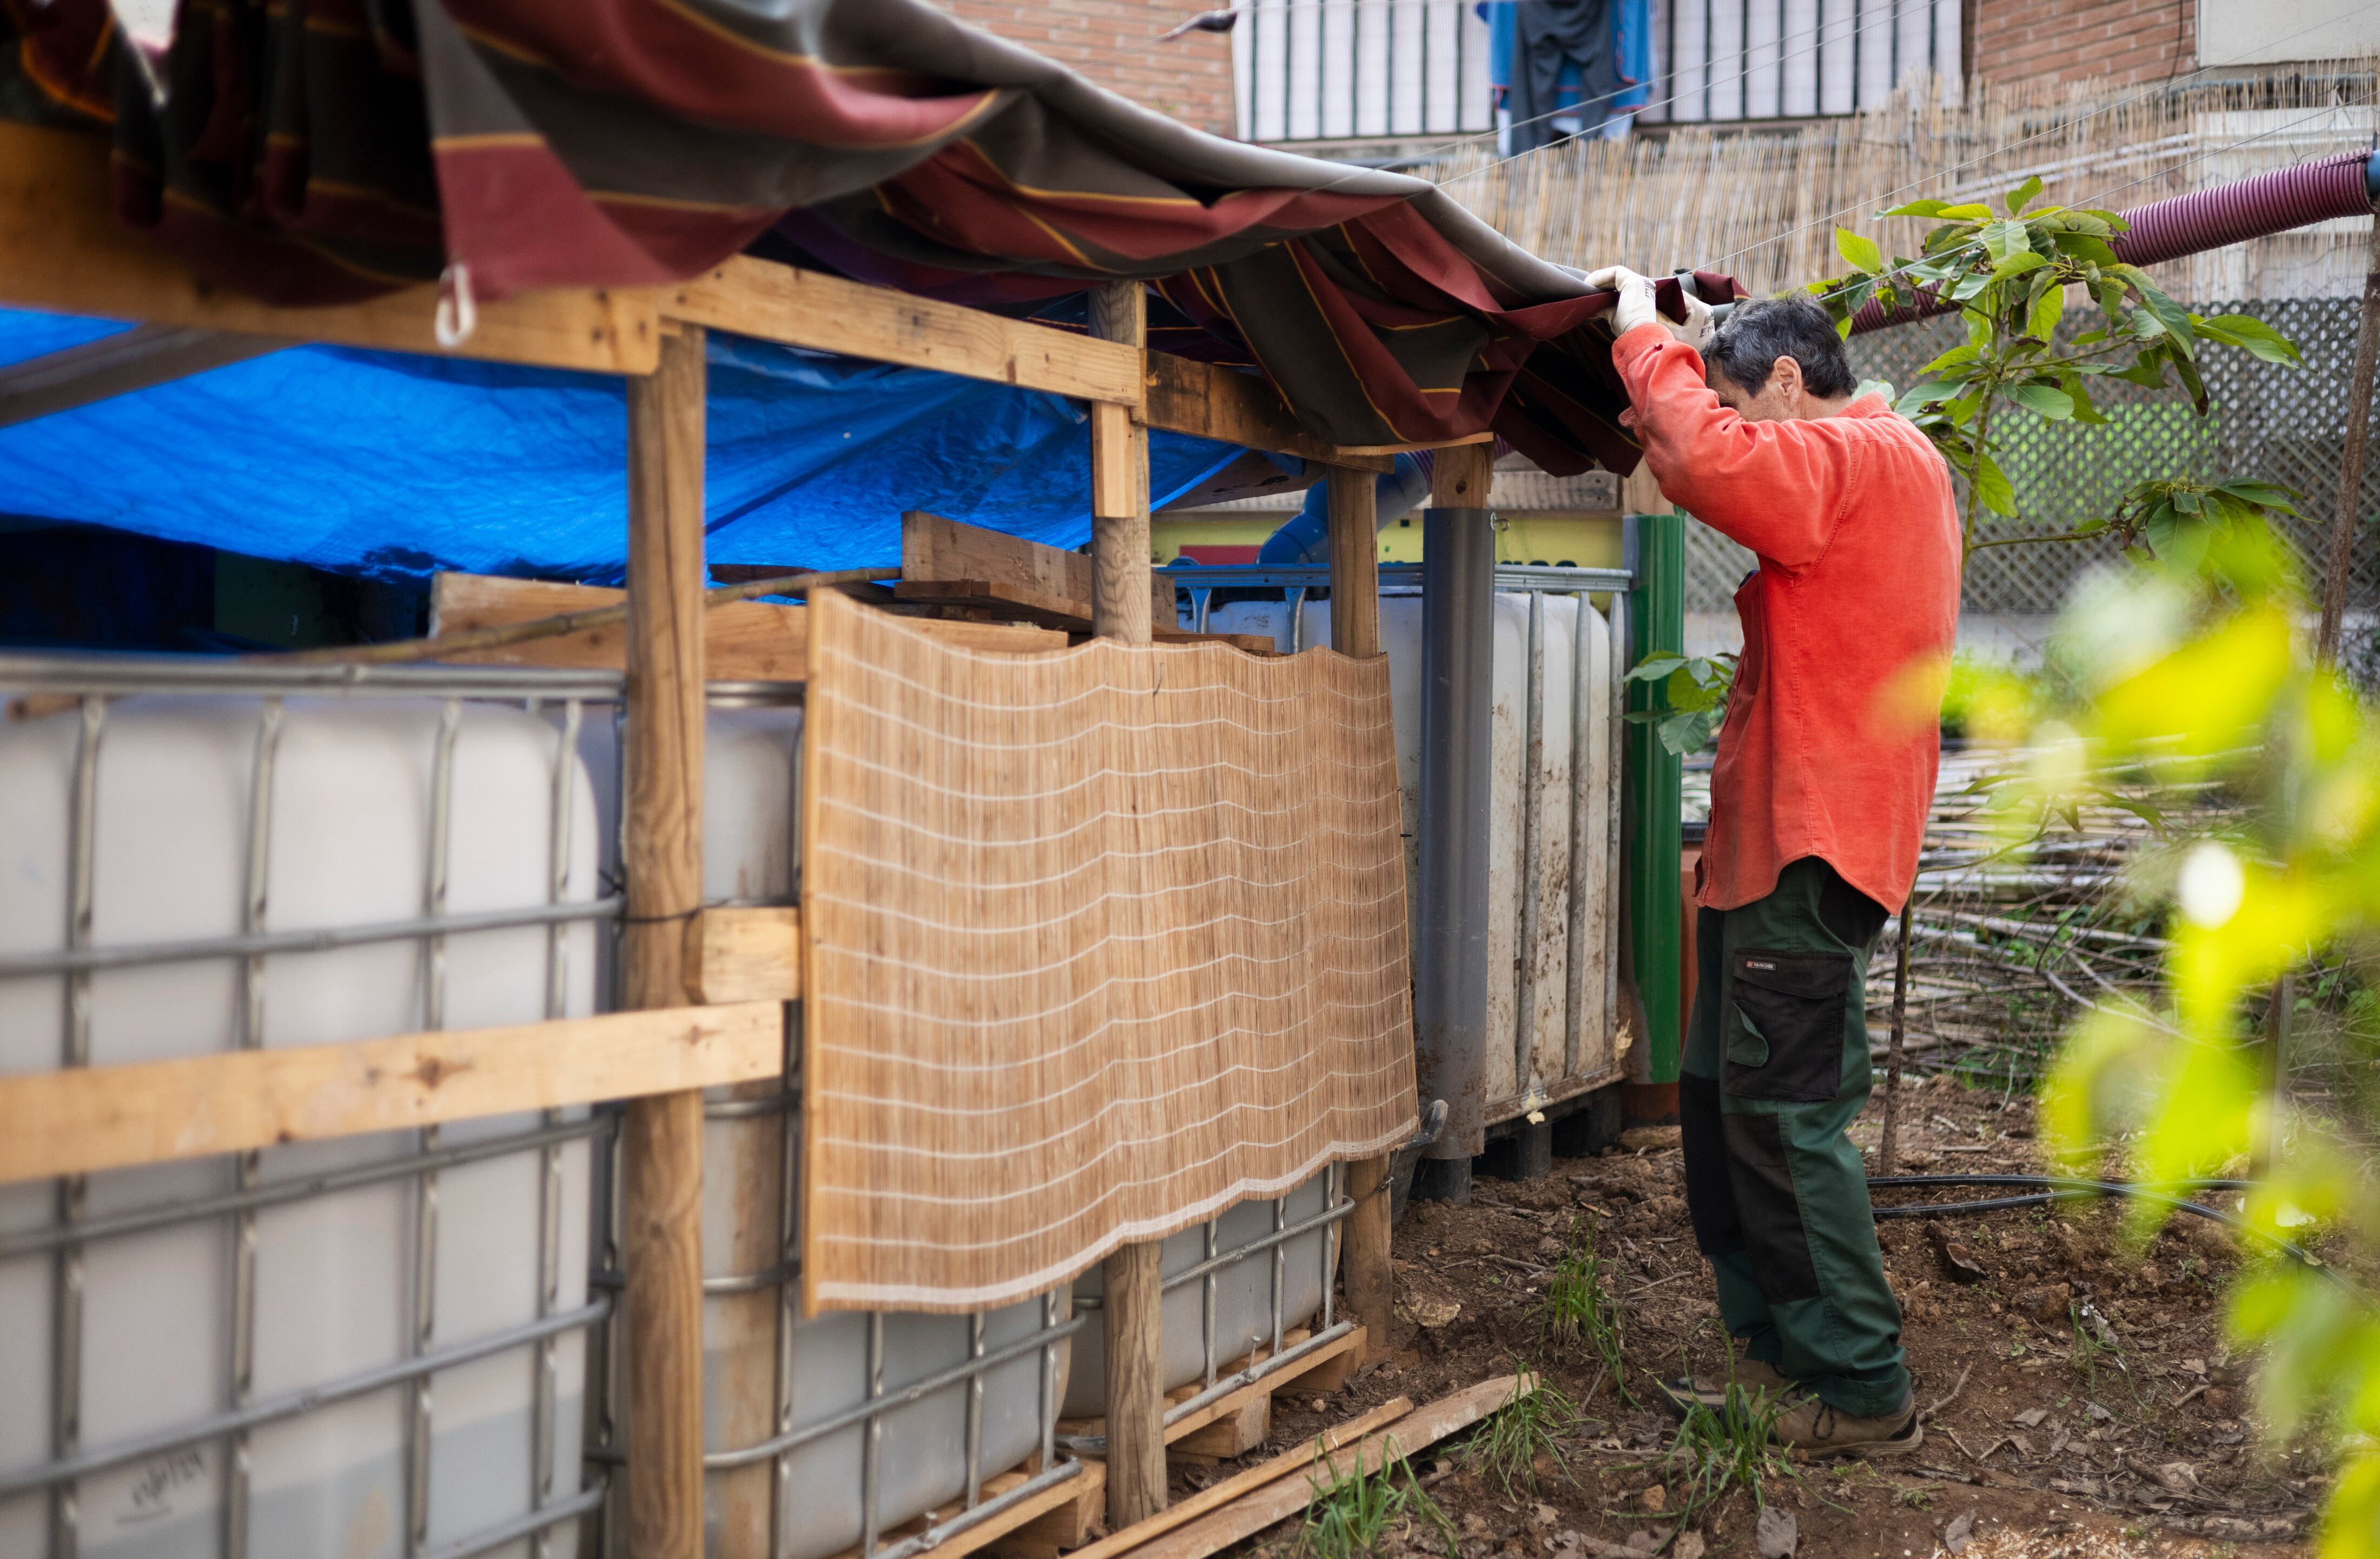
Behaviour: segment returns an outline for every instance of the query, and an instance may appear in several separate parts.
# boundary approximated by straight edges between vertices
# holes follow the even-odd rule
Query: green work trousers
[[[1698,1246],[1714,1267],[1722,1320],[1749,1353],[1803,1384],[1840,1412],[1862,1418],[1899,1410],[1911,1389],[1900,1340],[1900,1315],[1883,1269],[1861,1153],[1846,1135],[1873,1086],[1864,1010],[1864,971],[1888,912],[1845,883],[1825,860],[1808,856],[1787,864],[1768,896],[1731,911],[1697,910],[1696,992],[1682,1064],[1680,1106],[1689,1208]]]

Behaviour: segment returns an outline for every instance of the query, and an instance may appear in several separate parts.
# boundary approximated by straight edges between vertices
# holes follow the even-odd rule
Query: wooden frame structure
[[[1340,448],[1311,438],[1262,381],[1146,349],[1143,288],[1112,283],[1096,291],[1087,337],[741,256],[674,287],[542,292],[480,305],[469,337],[449,350],[436,340],[436,293],[424,286],[337,307],[278,308],[210,288],[118,224],[107,203],[106,142],[87,136],[0,124],[0,305],[131,320],[140,328],[103,352],[79,347],[0,374],[0,424],[54,413],[288,345],[322,343],[616,374],[628,384],[626,917],[621,949],[625,1012],[603,1018],[0,1080],[0,1118],[43,1120],[0,1156],[0,1178],[55,1176],[280,1141],[294,1112],[315,1137],[604,1099],[624,1099],[625,1318],[637,1445],[626,1465],[626,1549],[645,1559],[698,1559],[703,1546],[701,1089],[777,1073],[774,1003],[797,997],[797,913],[702,911],[701,799],[708,646],[704,593],[704,331],[721,329],[763,340],[1050,392],[1091,403],[1095,525],[1091,622],[1095,632],[1145,644],[1153,636],[1147,436],[1152,427],[1302,457],[1329,467],[1335,647],[1353,656],[1380,653],[1372,474],[1387,470],[1395,448]],[[1120,1529],[1163,1506],[1167,1404],[1158,1360],[1161,1312],[1157,1244],[1122,1251],[1107,1263],[1108,1523]],[[1377,1339],[1389,1330],[1387,1158],[1353,1164],[1343,1270],[1352,1318]],[[1439,491],[1485,489],[1489,453],[1483,435],[1458,441],[1439,467]],[[237,1101],[211,1132],[176,1134],[171,1118]]]

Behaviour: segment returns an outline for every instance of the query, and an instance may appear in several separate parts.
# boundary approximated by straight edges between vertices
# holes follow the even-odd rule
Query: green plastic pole
[[[1623,865],[1632,966],[1645,1021],[1646,1082],[1673,1084],[1679,1077],[1682,1031],[1680,946],[1681,942],[1682,762],[1663,747],[1649,724],[1631,722],[1623,732],[1623,820],[1626,849]],[[1635,581],[1628,596],[1631,665],[1655,651],[1683,652],[1683,517],[1673,513],[1632,516]],[[1632,712],[1667,707],[1666,695],[1657,684],[1629,683],[1627,707]]]

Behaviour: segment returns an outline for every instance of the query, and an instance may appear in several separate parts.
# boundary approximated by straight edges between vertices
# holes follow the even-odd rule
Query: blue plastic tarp
[[[296,347],[0,430],[0,513],[73,521],[356,574],[411,577],[440,570],[592,580],[616,579],[625,564],[625,381],[613,377],[325,346]],[[710,562],[833,568],[898,564],[900,514],[917,508],[1057,546],[1077,548],[1089,538],[1089,437],[1087,413],[1059,396],[931,372],[836,358],[715,333],[710,336],[706,496]],[[1160,506],[1241,454],[1235,446],[1159,431],[1151,436],[1151,498]],[[29,359],[127,328],[109,322],[0,309],[0,365]]]

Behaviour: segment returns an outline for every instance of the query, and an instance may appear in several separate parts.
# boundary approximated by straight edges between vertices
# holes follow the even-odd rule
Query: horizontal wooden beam
[[[699,277],[659,291],[663,317],[778,343],[1135,407],[1143,402],[1139,353],[1132,347],[754,258],[739,255]]]
[[[1150,426],[1245,446],[1296,455],[1308,460],[1378,472],[1390,471],[1393,462],[1383,453],[1353,451],[1318,440],[1305,430],[1288,406],[1262,378],[1165,354],[1148,353],[1145,419]]]
[[[0,1182],[74,1174],[476,1118],[707,1087],[777,1076],[783,1066],[783,1007],[774,1000],[656,1009],[498,1028],[414,1033],[340,1045],[232,1052],[113,1067],[71,1069],[0,1078]]]
[[[285,339],[171,325],[138,325],[132,329],[0,369],[0,428],[36,419],[271,353],[291,344]]]
[[[451,353],[438,345],[433,326],[437,289],[420,284],[349,305],[281,308],[201,283],[164,249],[123,228],[110,207],[106,138],[0,122],[0,305],[158,324],[189,326],[321,343],[620,373],[651,373],[658,361],[659,324],[650,290],[542,292],[479,305],[474,332]]]

